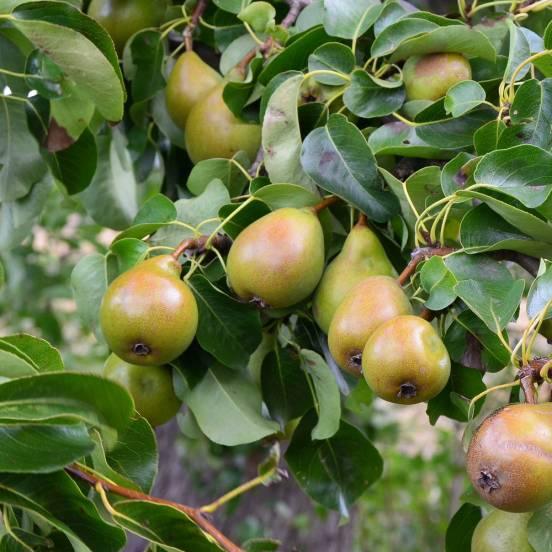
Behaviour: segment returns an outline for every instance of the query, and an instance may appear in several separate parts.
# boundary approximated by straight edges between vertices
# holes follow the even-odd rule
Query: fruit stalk
[[[205,11],[208,4],[208,0],[199,0],[194,10],[190,21],[186,27],[183,33],[184,42],[186,51],[191,51],[193,48],[193,33],[199,22],[201,17]]]
[[[227,552],[244,552],[244,550],[231,541],[205,518],[200,510],[186,505],[159,498],[137,491],[108,482],[79,464],[73,464],[64,468],[68,473],[84,481],[94,487],[99,484],[104,490],[132,500],[138,500],[172,507],[182,512],[192,519],[203,531],[207,533]]]
[[[312,211],[316,214],[318,214],[323,210],[332,205],[342,200],[339,197],[335,196],[331,196],[324,199],[320,202],[312,207]]]

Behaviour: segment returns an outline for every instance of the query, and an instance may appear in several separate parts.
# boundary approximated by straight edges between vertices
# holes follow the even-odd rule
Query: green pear
[[[532,514],[517,514],[495,510],[481,520],[478,524],[472,536],[471,547],[471,552],[534,552],[534,548],[529,544],[528,537],[528,523]]]
[[[151,27],[158,27],[161,23],[167,7],[165,0],[154,1],[148,0],[91,0],[88,9],[88,15],[93,18],[104,27],[111,36],[118,53],[121,54],[128,39],[137,32],[143,29]]]
[[[362,370],[367,383],[377,396],[389,402],[400,404],[413,404],[427,401],[439,394],[445,387],[450,376],[451,364],[448,352],[442,340],[432,325],[421,317],[410,315],[402,315],[385,322],[374,331],[368,340],[362,354]]]
[[[185,134],[186,149],[190,158],[194,164],[206,159],[215,158],[231,158],[240,150],[244,150],[252,162],[255,158],[261,143],[261,125],[246,123],[238,119],[226,105],[223,98],[224,82],[217,86],[203,99],[199,101],[192,107],[186,123]]]
[[[552,403],[534,404],[510,404],[493,413],[483,421],[472,437],[467,456],[467,468],[472,484],[482,498],[496,508],[510,512],[519,513],[535,511],[552,501]]]
[[[409,299],[394,278],[387,276],[373,276],[364,279],[348,292],[336,310],[330,325],[328,335],[328,345],[331,353],[337,364],[344,370],[359,377],[362,362],[361,357],[365,344],[372,333],[384,322],[403,314],[410,314],[412,309]]]
[[[427,100],[434,101],[446,95],[449,88],[459,82],[471,79],[472,75],[470,63],[463,55],[455,53],[438,53],[422,56],[413,56],[407,59],[403,68],[403,77],[408,100]]]
[[[375,233],[364,224],[357,224],[353,228],[347,238],[340,253],[330,262],[325,271],[315,294],[313,302],[313,315],[320,328],[327,334],[329,330],[330,324],[336,310],[348,292],[360,282],[368,277],[376,275],[383,275],[392,276],[396,274],[394,269],[388,258],[384,249]]]
[[[162,255],[144,261],[116,278],[107,289],[100,308],[100,321],[103,333],[108,344],[112,351],[123,360],[132,364],[145,365],[162,365],[174,360],[190,345],[196,333],[198,321],[198,310],[195,298],[188,286],[180,278],[181,266],[171,255]]]
[[[250,225],[239,234],[230,249],[227,261],[227,275],[229,284],[239,298],[248,301],[253,301],[265,306],[275,308],[284,308],[294,305],[310,296],[321,278],[324,266],[324,238],[321,225],[316,214],[311,209],[280,208],[262,217]]]
[[[175,416],[181,406],[181,402],[175,394],[172,382],[172,373],[169,366],[141,366],[128,363],[111,353],[104,366],[104,376],[120,384],[125,387],[134,400],[135,408],[138,413],[148,420],[151,425],[155,427],[165,423]]]
[[[184,130],[188,116],[194,105],[221,83],[223,77],[208,65],[193,51],[187,51],[180,56],[174,66],[169,76],[165,92],[168,111],[176,124]]]

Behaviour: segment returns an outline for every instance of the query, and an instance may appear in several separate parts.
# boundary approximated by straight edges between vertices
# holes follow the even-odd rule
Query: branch
[[[445,256],[455,252],[456,248],[444,247],[424,247],[422,248],[418,248],[413,251],[411,255],[411,260],[400,275],[398,279],[399,285],[404,286],[415,272],[418,265],[422,262],[434,256]]]
[[[182,512],[192,519],[202,530],[208,534],[227,552],[244,552],[241,548],[231,541],[207,520],[198,509],[185,505],[155,497],[111,483],[101,478],[80,465],[73,464],[64,468],[68,473],[82,480],[95,487],[99,484],[104,490],[123,497],[133,500],[138,500],[172,507]]]
[[[537,404],[537,398],[535,388],[535,384],[542,383],[543,380],[541,375],[541,371],[550,360],[547,358],[535,358],[526,365],[521,368],[518,373],[520,383],[524,393],[526,402],[530,404]]]
[[[197,27],[202,16],[206,9],[208,4],[208,0],[199,0],[195,8],[190,21],[186,27],[183,33],[186,51],[191,51],[193,48],[193,32]]]
[[[302,10],[309,5],[310,5],[312,0],[288,0],[288,4],[290,5],[290,9],[288,13],[281,23],[281,27],[288,28],[293,25],[296,21]]]
[[[229,239],[226,235],[218,234],[211,241],[208,248],[207,243],[209,239],[209,236],[203,235],[197,238],[189,238],[180,243],[172,254],[174,259],[178,260],[181,255],[187,252],[192,252],[196,254],[200,254],[204,253],[209,249],[214,247],[223,253],[227,249],[230,243]]]

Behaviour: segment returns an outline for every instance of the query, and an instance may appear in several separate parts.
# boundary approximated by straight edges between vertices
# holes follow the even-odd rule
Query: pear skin
[[[190,111],[186,124],[185,135],[186,148],[190,158],[194,164],[206,159],[215,158],[231,158],[240,150],[244,150],[252,162],[255,158],[261,143],[261,125],[246,123],[236,118],[226,105],[223,99],[224,82],[217,86],[203,99],[197,102]]]
[[[222,80],[222,76],[208,65],[193,51],[186,51],[179,57],[170,74],[165,91],[168,110],[174,122],[184,130],[189,113],[197,102],[205,98]]]
[[[471,79],[472,73],[469,61],[459,53],[436,53],[423,56],[411,56],[405,63],[403,69],[403,76],[408,101],[417,100],[425,100],[434,101],[446,95],[448,89],[459,82]]]
[[[180,265],[171,255],[162,255],[145,261],[117,277],[109,286],[103,298],[100,310],[100,321],[103,333],[109,346],[114,353],[126,362],[139,365],[162,365],[174,360],[190,345],[196,333],[198,321],[198,310],[195,298],[188,286],[180,278]]]
[[[510,512],[519,513],[535,511],[552,501],[552,402],[541,404],[514,404],[506,406],[487,417],[473,435],[467,455],[467,470],[473,486],[484,500],[499,509]]]
[[[364,224],[358,224],[353,227],[344,243],[342,250],[328,265],[314,296],[313,307],[313,315],[320,328],[327,334],[333,317],[337,308],[349,291],[363,280],[371,276],[379,275],[394,276],[396,273],[386,254],[384,249],[375,233]]]
[[[275,308],[284,308],[294,305],[310,296],[321,278],[324,266],[324,239],[321,225],[316,214],[310,209],[280,208],[260,218],[241,232],[232,245],[227,260],[227,275],[229,284],[238,297],[246,301],[252,301],[264,306]]]
[[[147,420],[154,427],[160,426],[175,416],[181,407],[181,402],[175,394],[172,382],[172,373],[169,366],[140,366],[127,363],[111,353],[104,366],[104,376],[124,386],[133,398],[136,411]]]
[[[410,314],[412,309],[409,299],[394,278],[387,276],[373,276],[366,278],[349,291],[337,309],[330,325],[328,336],[328,343],[330,351],[337,364],[344,370],[359,377],[361,368],[361,354],[370,335],[384,322],[402,314]]]
[[[532,514],[517,514],[495,510],[481,520],[478,524],[473,534],[471,544],[471,552],[534,552],[534,548],[529,544],[528,537],[528,523]]]
[[[375,394],[386,401],[398,404],[414,404],[427,401],[439,394],[446,385],[450,376],[451,366],[449,354],[442,340],[431,324],[418,316],[402,315],[387,321],[377,328],[368,339],[362,355],[362,367],[364,376],[368,384]]]

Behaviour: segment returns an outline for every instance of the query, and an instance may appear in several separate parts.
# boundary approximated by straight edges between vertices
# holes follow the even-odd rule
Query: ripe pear
[[[440,393],[446,385],[450,376],[451,364],[448,352],[442,340],[431,324],[418,316],[404,315],[385,322],[375,330],[368,340],[362,354],[362,367],[364,376],[371,389],[380,397],[390,402],[400,404],[413,404],[427,401]]]
[[[143,29],[151,27],[158,27],[161,23],[166,10],[166,0],[155,1],[147,0],[91,0],[88,10],[88,15],[93,18],[104,27],[111,36],[118,53],[121,54],[128,39],[137,32]]]
[[[412,308],[408,298],[394,278],[387,276],[373,276],[365,279],[350,290],[336,310],[330,325],[328,336],[328,343],[330,351],[337,364],[344,370],[354,375],[359,376],[361,372],[362,354],[365,344],[374,331],[383,323],[400,315],[412,313]]]
[[[357,224],[353,228],[345,241],[341,252],[330,262],[325,271],[315,294],[313,302],[313,315],[319,327],[327,334],[329,330],[330,324],[336,310],[348,292],[363,280],[371,276],[380,275],[394,276],[395,271],[388,258],[384,249],[375,233],[364,224]]]
[[[495,507],[505,511],[518,513],[535,511],[552,501],[552,403],[528,404],[511,404],[495,412],[485,419],[472,437],[467,456],[467,470],[473,485],[483,499]]]
[[[517,514],[495,510],[480,521],[477,526],[473,534],[471,544],[471,552],[534,552],[534,548],[529,544],[528,537],[528,530],[527,526],[532,514]]]
[[[471,79],[472,75],[470,63],[463,55],[455,53],[439,53],[422,56],[413,56],[407,59],[403,68],[403,77],[408,101],[425,100],[434,101],[446,95],[449,88],[459,82]]]
[[[241,299],[256,302],[264,306],[275,308],[284,308],[294,305],[310,296],[321,278],[324,266],[324,239],[321,225],[316,214],[311,209],[281,208],[258,219],[239,234],[230,249],[227,261],[227,273],[229,285]]]
[[[187,119],[185,131],[186,148],[189,156],[194,164],[202,160],[213,158],[231,158],[240,150],[244,150],[252,162],[255,158],[261,143],[261,125],[246,123],[238,119],[226,105],[223,98],[224,82],[217,86],[203,99],[197,102],[192,108]]]
[[[148,366],[165,364],[175,359],[190,345],[196,333],[198,321],[198,310],[195,298],[188,286],[180,278],[181,266],[171,255],[162,255],[147,260],[117,277],[109,286],[104,296],[100,310],[100,321],[104,336],[111,350],[128,363]]]
[[[176,124],[184,130],[188,116],[193,106],[215,88],[222,80],[222,76],[208,65],[193,51],[187,51],[180,56],[174,66],[169,76],[165,92],[168,111]]]
[[[106,361],[104,368],[104,376],[124,386],[133,398],[136,411],[145,418],[155,427],[165,423],[176,415],[180,408],[181,402],[175,394],[172,382],[172,374],[169,366],[140,366],[127,363],[112,353]]]

